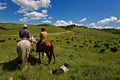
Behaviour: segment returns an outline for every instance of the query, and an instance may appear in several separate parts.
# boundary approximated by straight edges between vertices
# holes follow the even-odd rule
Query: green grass
[[[19,30],[21,30],[23,26],[23,24],[13,24],[7,23],[9,24],[5,23],[0,23],[0,35],[18,35],[19,34]],[[41,30],[41,27],[45,27],[47,32],[50,33],[62,32],[66,31],[62,28],[56,27],[57,26],[53,26],[49,25],[51,26],[41,25],[43,26],[37,25],[39,26],[35,25],[28,25],[28,29],[30,30],[31,34],[31,35],[35,35],[38,36]]]
[[[120,44],[120,36],[117,34],[108,33],[106,32],[93,29],[84,28],[80,28],[74,27],[71,31],[70,33],[59,35],[49,35],[49,39],[54,41],[55,49],[56,60],[56,64],[52,64],[53,60],[50,65],[46,66],[45,63],[47,63],[47,57],[44,57],[41,64],[38,64],[38,54],[34,51],[31,55],[31,60],[27,63],[28,67],[27,70],[23,72],[19,70],[19,65],[16,65],[16,61],[15,58],[17,57],[16,46],[17,43],[15,39],[19,40],[19,36],[10,36],[11,35],[16,35],[21,28],[16,26],[20,26],[20,24],[8,24],[6,25],[4,24],[5,27],[2,27],[2,29],[0,29],[0,35],[9,35],[7,36],[1,36],[0,39],[1,40],[5,39],[6,41],[2,43],[1,41],[0,44],[0,80],[7,80],[11,78],[15,80],[119,80],[120,78],[120,48],[119,50]],[[69,71],[63,74],[57,75],[59,76],[52,75],[51,76],[50,71],[55,69],[59,67],[64,64],[65,63],[66,63],[70,64]],[[57,27],[53,26],[46,26],[48,33],[64,32],[67,31],[62,28]],[[30,25],[29,30],[35,35],[39,35],[39,31],[40,27],[42,27],[45,25],[39,26]],[[115,47],[118,49],[115,53],[110,50]],[[100,52],[101,48],[106,50],[104,52]],[[110,45],[107,49],[106,45]],[[11,37],[10,41],[9,39]],[[94,46],[97,45],[97,47]]]

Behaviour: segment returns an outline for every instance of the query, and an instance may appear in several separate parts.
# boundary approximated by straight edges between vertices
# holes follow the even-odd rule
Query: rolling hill
[[[17,40],[19,39],[18,35],[18,31],[22,28],[22,24],[6,23],[0,23],[0,56],[0,80],[8,80],[12,78],[15,80],[119,80],[120,78],[120,39],[119,30],[101,30],[93,29],[82,26],[76,26],[72,25],[65,27],[59,27],[51,25],[41,24],[43,25],[29,25],[29,31],[30,29],[32,35],[37,35],[37,39],[39,39],[38,35],[39,35],[40,30],[41,26],[46,28],[48,33],[51,34],[55,34],[53,35],[49,35],[49,39],[53,41],[54,42],[56,59],[56,63],[55,65],[51,63],[50,65],[46,66],[44,65],[47,61],[47,57],[44,57],[41,64],[38,64],[38,54],[35,52],[31,53],[30,59],[31,59],[28,63],[28,67],[26,71],[23,72],[19,70],[19,65],[16,64],[15,58],[17,57],[16,48]],[[65,63],[66,63],[70,64],[69,71],[63,74],[57,76],[53,75],[50,74],[50,71],[55,69],[59,67]],[[60,34],[57,33],[62,33]]]

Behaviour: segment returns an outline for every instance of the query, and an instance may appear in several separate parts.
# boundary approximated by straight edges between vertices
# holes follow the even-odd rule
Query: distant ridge
[[[102,29],[102,31],[103,31],[115,34],[120,34],[120,29]]]
[[[74,28],[75,27],[84,28],[88,28],[85,26],[80,26],[73,24],[72,25],[64,26],[57,26],[60,27],[67,29],[65,30],[70,30]]]
[[[8,23],[0,22],[0,30],[6,30],[17,29],[18,27],[18,31],[20,29],[23,24],[17,23]],[[75,27],[82,28],[87,28],[85,29],[89,28],[85,26],[79,26],[74,24],[66,26],[56,26],[52,24],[40,24],[36,25],[26,24],[31,26],[35,27],[33,26],[38,26],[42,27],[43,26],[50,27],[54,28],[52,27],[57,27],[62,28],[66,30],[71,30]],[[115,34],[120,34],[120,29],[112,29],[114,28],[110,29],[101,29],[91,28],[91,30],[96,30],[110,33]],[[31,29],[32,29],[32,28],[31,27]]]

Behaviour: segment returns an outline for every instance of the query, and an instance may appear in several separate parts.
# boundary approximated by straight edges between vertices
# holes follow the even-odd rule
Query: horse
[[[33,42],[37,43],[35,42],[37,42],[35,37],[31,36],[33,37],[30,37],[30,40],[22,40],[17,43],[17,47],[15,48],[17,48],[17,52],[18,56],[17,57],[18,61],[21,61],[20,67],[23,72],[27,67],[27,65],[26,64],[30,54],[34,49],[33,46]]]
[[[48,63],[46,64],[50,64],[52,57],[53,55],[54,62],[53,62],[55,65],[55,58],[54,49],[54,45],[52,41],[50,40],[46,40],[42,42],[40,41],[42,40],[39,40],[36,45],[36,52],[38,52],[39,54],[39,61],[41,64],[40,54],[41,51],[42,53],[42,57],[45,52],[48,58]]]

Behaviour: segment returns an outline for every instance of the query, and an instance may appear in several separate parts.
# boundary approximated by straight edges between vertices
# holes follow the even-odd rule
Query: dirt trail
[[[70,33],[72,31],[67,31],[66,32],[62,32],[52,33],[47,34],[49,35],[59,35],[67,33]]]
[[[69,33],[72,31],[65,31],[67,32],[62,32],[52,33],[48,33],[48,35],[59,35]],[[9,35],[0,35],[1,36],[19,36],[17,35],[11,35],[7,34]]]

